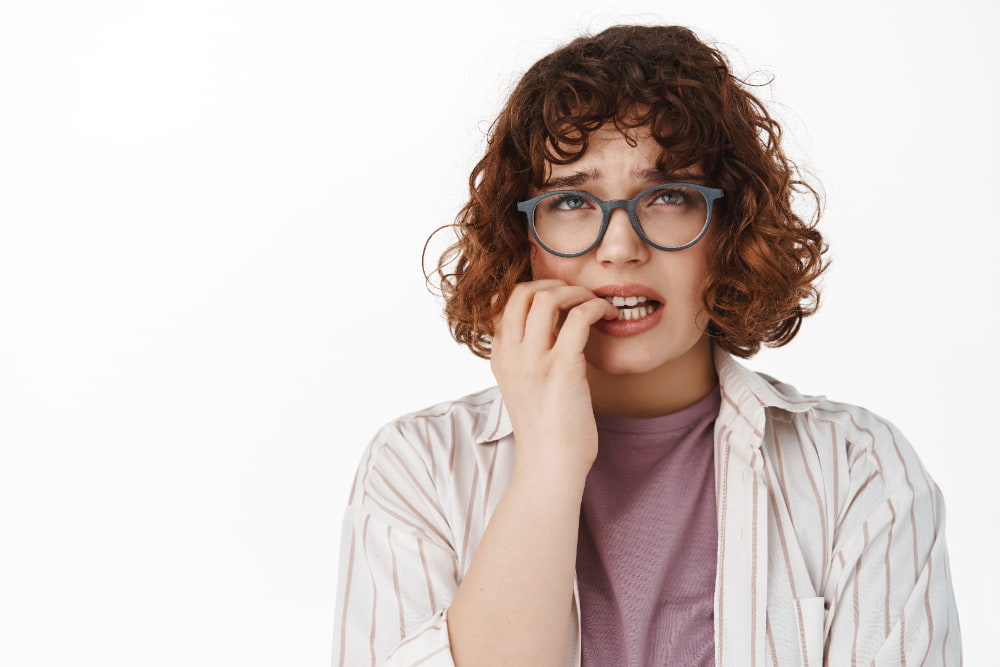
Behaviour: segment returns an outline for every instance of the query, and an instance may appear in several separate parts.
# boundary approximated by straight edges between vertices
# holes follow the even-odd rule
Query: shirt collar
[[[770,413],[781,420],[783,414],[806,412],[825,398],[821,396],[806,396],[790,385],[782,383],[767,375],[749,370],[720,348],[714,345],[714,360],[719,378],[722,397],[719,418],[720,422],[754,449],[758,449],[762,442],[765,428],[766,408],[775,408]]]
[[[474,437],[477,444],[493,442],[512,434],[513,430],[508,414],[498,387],[492,388],[493,398],[489,405],[486,419],[477,423],[477,431]]]
[[[785,412],[798,413],[807,411],[823,400],[823,396],[806,396],[799,393],[794,387],[780,382],[769,376],[751,371],[739,363],[728,353],[717,346],[713,346],[714,358],[722,396],[720,419],[725,419],[734,430],[744,432],[751,444],[758,448],[763,436],[765,408],[776,408]],[[490,404],[486,419],[480,421],[474,441],[479,444],[496,441],[513,433],[512,425],[498,389],[494,388],[494,397]]]

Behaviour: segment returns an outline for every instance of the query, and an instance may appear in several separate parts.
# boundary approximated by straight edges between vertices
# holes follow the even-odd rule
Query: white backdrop
[[[864,405],[900,425],[947,497],[951,559],[969,666],[989,664],[998,616],[1000,385],[996,181],[1000,12],[994,2],[959,0],[950,3],[842,1],[815,8],[804,2],[619,2],[621,14],[589,0],[374,4],[370,10],[310,0],[9,1],[0,6],[0,665],[16,667],[63,665],[327,665],[330,658],[341,512],[360,453],[378,426],[395,416],[490,385],[489,366],[453,343],[421,275],[420,248],[433,228],[451,221],[465,195],[466,179],[504,95],[528,64],[573,36],[623,21],[685,23],[724,46],[739,72],[775,82],[761,93],[788,126],[790,152],[821,180],[829,197],[824,228],[835,262],[825,281],[824,307],[789,347],[760,354],[748,364],[813,392]]]

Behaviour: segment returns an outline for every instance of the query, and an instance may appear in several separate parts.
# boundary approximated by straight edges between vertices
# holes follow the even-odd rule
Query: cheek
[[[696,286],[699,291],[704,288],[708,275],[708,254],[709,246],[707,237],[691,248],[683,252],[691,252],[684,258],[687,264],[685,269],[690,279],[690,283]]]
[[[561,279],[571,282],[567,279],[567,258],[561,258],[544,251],[532,244],[530,256],[530,263],[532,279],[550,279],[554,278]]]
[[[709,314],[704,308],[703,296],[708,276],[707,255],[704,248],[693,257],[693,261],[689,269],[690,273],[689,292],[689,306],[695,314],[696,328],[703,333],[706,329],[709,321]]]
[[[678,261],[671,265],[667,274],[666,280],[674,301],[675,306],[700,319],[704,316],[703,295],[708,275],[707,257],[703,250],[699,252],[693,252],[682,257],[676,257]],[[685,253],[691,250],[695,250],[696,246],[681,252]]]

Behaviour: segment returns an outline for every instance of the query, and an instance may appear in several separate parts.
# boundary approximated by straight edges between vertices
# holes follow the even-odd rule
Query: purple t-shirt
[[[718,387],[696,403],[675,414],[652,418],[627,418],[596,414],[600,450],[586,480],[580,518],[577,565],[581,607],[583,665],[643,667],[650,665],[714,666],[714,599],[717,550],[717,522],[714,475],[714,424],[721,404]]]

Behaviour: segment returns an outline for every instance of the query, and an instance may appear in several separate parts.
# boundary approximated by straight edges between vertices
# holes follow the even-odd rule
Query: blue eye
[[[577,210],[585,207],[588,204],[586,198],[578,195],[567,194],[558,196],[552,198],[551,208],[559,210]]]
[[[665,189],[654,192],[651,200],[653,204],[683,205],[689,201],[689,196],[683,189]]]

